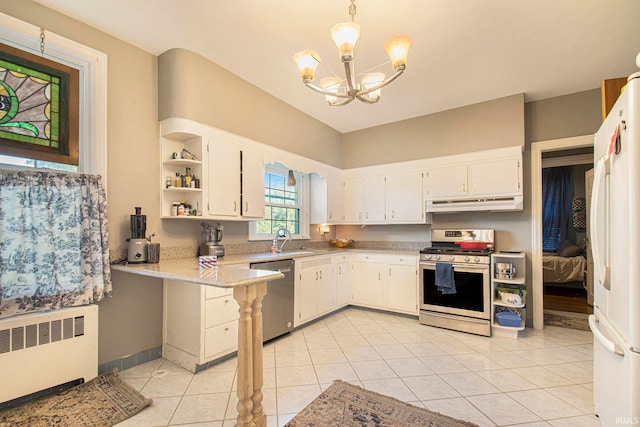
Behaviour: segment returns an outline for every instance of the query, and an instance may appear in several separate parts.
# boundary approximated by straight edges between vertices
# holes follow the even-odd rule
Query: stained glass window
[[[0,153],[4,154],[78,165],[78,74],[77,70],[32,54],[0,44]]]

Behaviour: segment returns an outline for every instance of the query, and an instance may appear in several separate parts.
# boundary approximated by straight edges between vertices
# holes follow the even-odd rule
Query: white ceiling
[[[348,0],[105,0],[35,0],[156,55],[172,48],[184,48],[196,52],[285,102],[343,133],[524,92],[528,102],[599,87],[602,79],[626,76],[636,71],[635,58],[640,50],[640,0],[358,0],[356,20],[361,26],[361,36],[356,57],[356,71],[361,72],[388,61],[381,45],[395,34],[409,34],[414,40],[405,74],[383,90],[381,101],[373,106],[355,101],[345,107],[328,107],[322,96],[303,87],[292,54],[307,48],[316,50],[324,60],[317,73],[317,81],[332,71],[342,75],[342,67],[328,31],[335,23],[349,21]],[[387,64],[380,69],[391,75],[391,67]]]

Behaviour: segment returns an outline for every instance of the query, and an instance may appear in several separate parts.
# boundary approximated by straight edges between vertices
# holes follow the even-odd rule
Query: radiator
[[[11,400],[82,378],[86,382],[96,377],[98,368],[98,305],[89,305],[64,309],[43,313],[26,314],[0,320],[0,402]]]

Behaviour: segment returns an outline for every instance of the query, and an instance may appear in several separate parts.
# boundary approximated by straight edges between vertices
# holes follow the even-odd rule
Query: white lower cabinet
[[[295,313],[294,322],[296,327],[301,325],[319,316],[329,312],[336,308],[336,283],[333,271],[333,264],[331,254],[326,256],[318,256],[299,258],[295,260],[295,288],[294,305]]]
[[[351,294],[350,303],[354,305],[375,308],[382,308],[382,275],[383,255],[364,253],[351,253],[350,290]]]
[[[349,273],[350,271],[349,267],[350,257],[348,254],[341,254],[333,256],[337,290],[337,308],[343,307],[349,304],[350,298],[350,277]]]
[[[383,287],[383,308],[392,311],[415,315],[418,315],[418,257],[413,255],[384,255],[384,262]]]
[[[238,305],[233,296],[233,289],[228,289],[202,286],[187,282],[168,280],[164,281],[163,357],[192,372],[196,372],[199,366],[233,352],[237,350],[238,324]]]

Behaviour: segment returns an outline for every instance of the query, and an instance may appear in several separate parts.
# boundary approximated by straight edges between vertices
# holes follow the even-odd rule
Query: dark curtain
[[[542,172],[542,176],[543,224],[543,250],[548,251],[556,251],[560,243],[566,240],[572,223],[572,202],[574,194],[573,189],[573,172],[570,166],[562,167],[544,168]]]

